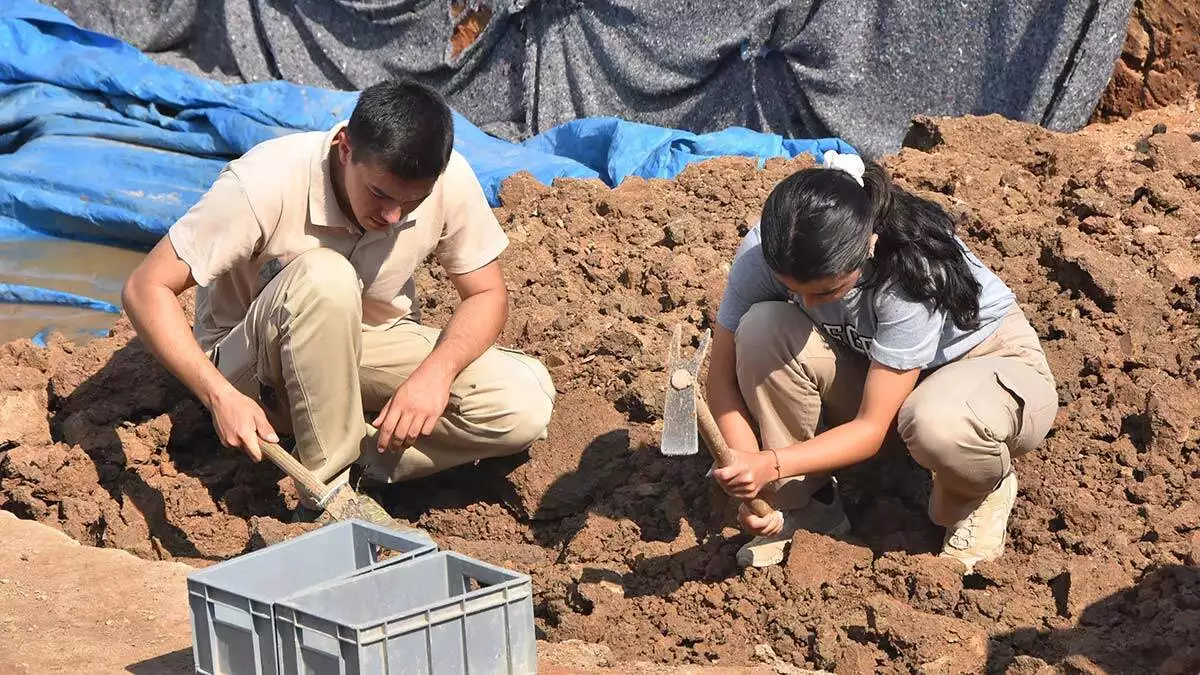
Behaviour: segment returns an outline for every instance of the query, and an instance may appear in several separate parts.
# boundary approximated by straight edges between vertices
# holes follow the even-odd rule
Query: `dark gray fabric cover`
[[[161,61],[228,80],[257,81],[271,79],[342,89],[361,89],[391,74],[409,74],[441,89],[458,110],[490,133],[511,139],[524,138],[574,118],[608,116],[700,132],[739,126],[795,137],[839,136],[869,154],[896,150],[913,115],[999,114],[1069,131],[1085,124],[1107,83],[1126,31],[1132,0],[582,0],[517,0],[489,5],[494,14],[477,41],[455,58],[449,46],[455,23],[448,0],[52,0],[81,25],[124,38]]]

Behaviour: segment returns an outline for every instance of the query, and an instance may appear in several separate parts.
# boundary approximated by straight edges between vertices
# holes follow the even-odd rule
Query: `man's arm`
[[[508,315],[508,295],[499,261],[494,261],[469,273],[449,275],[461,300],[443,331],[435,348],[397,391],[372,423],[379,431],[378,443],[381,451],[389,448],[400,449],[412,444],[419,436],[430,434],[448,404],[450,387],[459,374],[493,344],[505,325]]]
[[[258,404],[235,389],[205,355],[193,335],[178,299],[179,294],[196,285],[188,265],[179,258],[169,237],[164,237],[134,271],[124,285],[122,292],[123,305],[137,332],[153,354],[171,373],[188,387],[211,412],[221,441],[227,446],[243,448],[256,462],[261,459],[258,438],[278,443],[278,438]]]

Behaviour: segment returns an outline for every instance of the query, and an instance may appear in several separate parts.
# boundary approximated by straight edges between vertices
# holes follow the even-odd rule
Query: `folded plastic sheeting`
[[[226,85],[158,64],[122,41],[78,27],[59,11],[28,0],[0,1],[0,239],[17,239],[44,235],[112,243],[146,250],[202,195],[225,163],[263,141],[297,131],[327,129],[350,114],[358,95],[278,82]],[[576,120],[518,145],[487,135],[456,112],[456,146],[476,171],[492,204],[497,204],[501,181],[521,170],[546,183],[558,177],[598,178],[615,185],[628,176],[671,178],[691,162],[726,154],[763,158],[850,148],[838,140],[791,140],[738,128],[702,135],[610,119]],[[38,297],[106,310],[112,304],[46,291],[41,297],[25,290],[0,296],[0,302],[34,302]]]
[[[62,305],[75,307],[108,313],[119,313],[121,308],[107,302],[72,293],[25,285],[0,283],[0,302],[31,304]]]

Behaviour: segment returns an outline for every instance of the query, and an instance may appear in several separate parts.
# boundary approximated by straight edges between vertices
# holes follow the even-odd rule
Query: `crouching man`
[[[298,459],[329,486],[348,479],[348,468],[358,460],[372,474],[393,482],[416,478],[479,459],[514,454],[545,435],[556,391],[545,368],[530,356],[492,346],[507,319],[508,297],[498,258],[508,243],[468,162],[453,150],[453,116],[441,96],[422,85],[402,80],[382,83],[364,90],[349,120],[326,132],[298,133],[264,142],[227,165],[210,189],[169,231],[126,282],[122,298],[136,330],[157,358],[209,408],[220,441],[260,459],[259,440],[277,442],[279,433],[293,435]],[[462,299],[443,331],[419,324],[412,273],[433,253]],[[197,284],[195,331],[190,330],[177,296]]]

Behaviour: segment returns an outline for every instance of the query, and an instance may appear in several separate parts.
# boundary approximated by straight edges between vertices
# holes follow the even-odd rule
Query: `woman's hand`
[[[756,497],[766,484],[777,477],[772,452],[751,452],[732,450],[734,461],[726,467],[714,469],[713,475],[726,493],[735,498],[748,499]]]
[[[743,502],[739,507],[738,518],[744,530],[758,536],[774,536],[783,530],[783,519],[781,511],[775,511],[764,517],[759,517],[752,512],[747,504]]]

